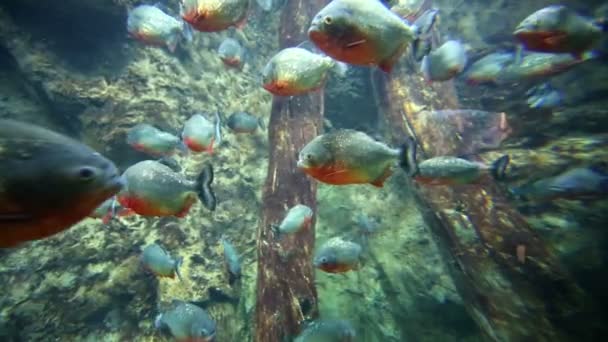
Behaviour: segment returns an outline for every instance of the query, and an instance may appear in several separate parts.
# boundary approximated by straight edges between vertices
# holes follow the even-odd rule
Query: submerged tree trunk
[[[477,184],[461,186],[423,186],[411,181],[411,188],[442,253],[450,267],[454,280],[468,310],[482,330],[492,341],[559,341],[593,337],[593,329],[589,329],[591,311],[588,298],[561,266],[554,251],[542,241],[525,220],[507,201],[500,186],[489,176]],[[389,76],[372,74],[384,92],[386,107],[382,109],[391,131],[390,136],[395,144],[402,143],[406,135],[414,136],[419,146],[419,160],[442,155],[459,155],[468,151],[467,143],[482,138],[468,135],[476,130],[466,122],[457,135],[457,121],[451,131],[432,115],[425,115],[434,110],[458,109],[458,102],[452,82],[429,85],[408,66],[402,65]]]
[[[289,98],[274,97],[272,107],[272,111],[268,129],[270,152],[269,166],[263,196],[263,206],[261,224],[258,228],[257,247],[258,270],[255,342],[282,341],[297,334],[304,319],[317,316],[317,295],[314,283],[314,270],[312,264],[315,237],[314,222],[309,228],[292,235],[283,237],[280,241],[274,239],[270,225],[280,223],[287,209],[297,204],[307,205],[316,213],[316,183],[297,169],[296,165],[298,152],[306,143],[319,134],[322,127],[323,105],[323,92],[316,92],[311,94]],[[321,9],[325,1],[289,0],[283,8],[280,26],[280,48],[295,46],[307,39],[306,33],[312,17]]]

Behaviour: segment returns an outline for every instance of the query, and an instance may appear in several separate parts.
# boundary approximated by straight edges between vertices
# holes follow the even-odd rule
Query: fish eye
[[[327,257],[321,257],[319,260],[321,264],[326,264],[328,261]]]
[[[78,176],[81,180],[85,181],[89,181],[90,180],[95,176],[95,172],[92,168],[88,167],[83,167],[78,170]]]
[[[314,159],[313,158],[312,154],[306,154],[305,157],[305,159],[310,161],[310,160]]]
[[[201,337],[202,336],[207,336],[208,334],[208,333],[207,329],[203,328],[200,330]]]
[[[331,25],[333,20],[332,19],[330,16],[326,16],[323,18],[323,22],[327,25]]]

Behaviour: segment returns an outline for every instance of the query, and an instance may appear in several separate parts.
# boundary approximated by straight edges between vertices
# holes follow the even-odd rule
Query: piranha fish
[[[345,240],[340,237],[333,237],[322,244],[315,254],[313,262],[314,266],[328,273],[342,273],[358,269],[360,265],[362,250],[362,246],[355,242]]]
[[[598,57],[598,54],[594,52],[584,52],[580,57],[575,57],[569,54],[536,53],[532,53],[524,55],[519,63],[515,62],[507,65],[502,69],[497,78],[497,82],[515,82],[520,81],[542,79],[554,76],[563,73],[584,62]]]
[[[422,13],[414,22],[413,25],[417,30],[419,37],[412,43],[412,51],[411,53],[416,61],[420,61],[427,55],[428,55],[433,47],[433,34],[432,30],[438,19],[439,11],[438,9],[430,8]],[[394,12],[394,7],[390,9]]]
[[[141,5],[129,11],[127,22],[127,30],[132,37],[147,44],[157,46],[166,46],[172,52],[174,52],[179,41],[183,38],[188,41],[192,41],[192,32],[188,25],[182,21],[174,18],[155,6],[145,5]]]
[[[344,75],[347,69],[345,65],[337,62],[329,57],[314,53],[306,49],[298,47],[294,47],[284,49],[271,58],[262,71],[262,87],[274,95],[285,96],[292,96],[306,93],[317,90],[323,87],[327,78],[328,71],[335,67],[341,75]]]
[[[249,7],[249,0],[181,0],[181,14],[183,19],[191,25],[194,29],[204,32],[214,32],[221,31],[233,26],[241,28],[245,25]]]
[[[265,126],[263,120],[245,112],[236,112],[231,114],[226,123],[231,130],[236,133],[252,133],[256,131],[258,127],[265,130]]]
[[[528,90],[526,93],[528,97],[527,102],[530,108],[547,108],[549,109],[557,107],[561,105],[563,101],[563,96],[561,92],[557,90],[552,87],[547,83],[543,83]]]
[[[485,173],[489,172],[496,180],[500,180],[504,179],[505,171],[510,159],[508,155],[502,156],[489,166],[482,163],[451,156],[440,156],[428,159],[418,164],[416,161],[416,142],[411,138],[406,141],[407,159],[404,168],[408,174],[414,178],[417,182],[428,185],[447,185],[466,184],[473,183],[480,179]]]
[[[356,337],[356,332],[353,326],[349,321],[337,319],[319,319],[307,323],[300,334],[294,339],[294,342],[354,342]]]
[[[218,49],[218,55],[225,65],[237,68],[241,68],[243,62],[244,54],[244,50],[237,40],[230,38],[226,38],[220,45]]]
[[[45,238],[63,231],[90,215],[92,211],[107,199],[116,194],[124,186],[124,181],[113,163],[86,145],[65,136],[39,126],[7,119],[0,119],[0,248],[12,247],[24,242]]]
[[[203,309],[193,304],[177,300],[173,300],[170,309],[158,315],[155,320],[155,328],[162,330],[168,330],[177,341],[184,341],[209,342],[213,341],[216,333],[216,324],[210,315]]]
[[[131,128],[127,133],[127,143],[135,149],[153,156],[169,156],[179,152],[187,151],[186,148],[178,137],[172,134],[163,131],[149,124],[141,123]]]
[[[529,200],[551,200],[559,198],[572,199],[588,199],[599,198],[608,194],[608,173],[604,167],[603,169],[595,165],[588,167],[582,167],[574,168],[555,176],[539,180],[531,184],[521,187],[513,189],[512,193],[517,196]]]
[[[286,234],[291,234],[296,232],[302,229],[307,228],[311,225],[313,216],[313,212],[311,208],[305,205],[298,204],[290,208],[282,221],[279,225],[273,225],[272,228],[274,232],[276,237],[280,238],[282,236]]]
[[[206,152],[213,155],[214,143],[219,141],[221,139],[219,131],[219,127],[221,123],[217,116],[215,126],[201,114],[195,114],[186,121],[182,134],[182,139],[184,143],[191,151],[199,153],[202,152]]]
[[[394,65],[410,44],[418,38],[417,30],[378,1],[360,0],[334,0],[322,9],[313,19],[308,31],[309,38],[319,49],[329,56],[337,60],[351,64],[367,66],[375,65],[387,73],[391,71]]]
[[[472,85],[476,85],[488,83],[495,83],[505,67],[515,61],[515,55],[511,53],[498,52],[487,55],[471,64],[468,68],[465,74],[465,79],[468,84]]]
[[[122,207],[118,202],[116,196],[113,196],[105,201],[94,210],[89,216],[89,217],[102,219],[103,224],[107,224],[116,217],[120,217],[127,216],[131,213],[128,209]]]
[[[213,179],[213,167],[207,163],[195,181],[187,179],[181,174],[175,172],[168,167],[156,161],[148,160],[139,162],[129,167],[124,173],[127,185],[118,195],[118,200],[121,205],[139,215],[146,216],[169,216],[184,217],[198,197],[206,208],[213,211],[216,205],[216,200],[211,186]]]
[[[179,269],[183,261],[182,257],[175,259],[162,247],[155,243],[145,247],[141,256],[141,262],[145,268],[157,276],[162,277],[167,277],[173,279],[177,276],[181,281],[182,279]]]
[[[602,36],[606,28],[605,24],[591,18],[583,16],[563,5],[552,5],[539,10],[535,12],[523,20],[516,28],[513,34],[523,45],[527,50],[539,52],[552,53],[570,53],[578,57],[593,47],[599,40]]]
[[[381,142],[375,140],[363,132],[347,129],[339,129],[329,133],[318,136],[311,141],[300,151],[297,166],[307,174],[322,182],[335,185],[358,184],[371,184],[377,187],[382,187],[386,179],[392,174],[393,167],[399,160],[399,164],[403,163],[406,157],[404,150],[391,148]]]
[[[464,45],[458,41],[453,40],[449,40],[426,56],[422,59],[421,70],[427,81],[446,81],[452,79],[463,71],[467,62],[466,51]]]
[[[229,277],[229,284],[232,286],[241,276],[241,264],[239,255],[235,247],[222,235],[221,242],[223,247],[223,251],[226,269]]]

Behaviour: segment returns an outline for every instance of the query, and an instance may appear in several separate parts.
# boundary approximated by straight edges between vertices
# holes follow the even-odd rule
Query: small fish
[[[536,200],[547,201],[559,198],[572,199],[589,199],[605,197],[608,192],[608,173],[605,168],[601,168],[596,166],[574,168],[555,176],[539,180],[531,184],[518,188],[512,189],[512,193],[527,200]]]
[[[244,57],[244,50],[237,40],[230,38],[226,38],[220,45],[218,49],[218,55],[225,65],[241,69]]]
[[[172,134],[163,131],[149,124],[142,123],[131,128],[127,133],[127,143],[136,150],[146,153],[153,156],[169,156],[178,152],[182,152],[186,151],[186,148],[178,137]]]
[[[362,247],[357,243],[345,240],[340,237],[334,237],[322,244],[315,254],[313,262],[314,266],[328,273],[342,273],[358,269],[360,265],[362,251]]]
[[[586,51],[588,51],[599,41],[606,29],[606,25],[592,18],[586,17],[579,14],[567,7],[562,5],[553,5],[541,9],[535,12],[523,20],[516,28],[513,34],[523,45],[527,50],[539,52],[552,53],[570,53],[579,58]]]
[[[317,90],[323,87],[327,78],[328,72],[333,68],[337,68],[343,75],[345,71],[345,67],[329,57],[314,53],[306,49],[298,47],[294,47],[284,49],[271,58],[262,71],[262,87],[274,95],[285,96],[292,96],[306,93]]]
[[[60,134],[36,125],[0,118],[0,248],[13,247],[23,242],[45,238],[65,230],[88,216],[102,203],[116,194],[124,185],[124,180],[113,163],[86,145]]]
[[[466,70],[465,77],[466,82],[471,85],[476,85],[488,83],[495,83],[503,71],[506,66],[513,63],[515,59],[515,55],[512,53],[493,53],[483,57],[475,62]]]
[[[458,41],[453,40],[449,40],[426,56],[422,59],[421,70],[427,81],[446,81],[452,79],[463,71],[467,62],[465,46]]]
[[[413,23],[413,25],[417,31],[419,36],[425,37],[431,34],[432,29],[434,28],[437,21],[438,20],[439,10],[435,8],[430,8],[422,13]]]
[[[563,96],[561,92],[551,87],[547,82],[529,89],[526,93],[528,96],[527,103],[530,108],[539,108],[548,109],[555,108],[561,105],[563,101]]]
[[[418,39],[416,30],[405,21],[378,1],[360,0],[334,0],[322,9],[313,19],[308,31],[309,39],[323,52],[334,59],[354,65],[377,66],[382,70],[389,73],[400,57],[407,49],[411,43]]]
[[[303,229],[307,228],[311,225],[313,216],[313,212],[311,208],[305,205],[297,204],[288,210],[288,211],[281,223],[272,227],[276,237],[279,238],[283,235],[287,234],[291,234]]]
[[[265,130],[265,126],[262,119],[245,112],[236,112],[231,114],[226,123],[229,128],[236,133],[252,133],[256,131],[258,127]]]
[[[181,16],[187,22],[196,30],[204,32],[214,32],[221,31],[233,26],[241,29],[245,25],[249,8],[249,0],[181,0]]]
[[[371,184],[377,187],[382,187],[385,180],[393,173],[393,167],[397,162],[404,163],[406,157],[405,150],[391,148],[381,142],[375,140],[365,133],[348,129],[338,129],[331,132],[318,136],[311,141],[300,151],[297,166],[307,174],[322,182],[335,185],[358,184]]]
[[[211,186],[213,179],[213,167],[207,163],[195,181],[188,179],[180,173],[176,173],[168,167],[156,161],[148,160],[139,162],[129,167],[124,173],[127,185],[118,195],[118,201],[123,206],[142,216],[169,216],[184,217],[198,197],[206,208],[213,211],[216,205],[216,199]]]
[[[182,137],[183,143],[192,151],[197,153],[204,152],[211,154],[213,154],[214,146],[217,136],[216,128],[220,125],[218,120],[215,125],[208,120],[201,114],[194,114],[185,122]]]
[[[97,218],[102,219],[102,224],[107,224],[116,217],[122,217],[127,216],[131,214],[130,210],[122,207],[118,202],[116,196],[114,196],[105,201],[92,212],[89,216],[93,218]]]
[[[127,30],[132,37],[147,44],[157,46],[166,46],[172,52],[174,52],[178,43],[183,37],[187,40],[191,40],[190,32],[188,27],[183,21],[178,20],[167,14],[157,7],[148,5],[141,5],[129,11],[127,22]]]
[[[182,257],[175,259],[162,247],[155,243],[145,247],[141,256],[141,262],[145,268],[157,276],[162,277],[167,277],[173,279],[177,276],[181,281],[182,279],[179,269],[183,261]]]
[[[319,319],[307,323],[300,334],[294,339],[294,342],[354,342],[356,337],[356,332],[354,327],[349,321],[333,319]]]
[[[418,164],[416,161],[416,142],[411,138],[406,142],[407,160],[404,167],[409,175],[413,177],[418,182],[428,185],[450,185],[474,183],[489,171],[496,180],[502,180],[505,176],[505,170],[508,165],[510,159],[507,154],[498,159],[490,166],[477,162],[470,161],[465,159],[449,156],[440,156],[428,159]]]
[[[237,280],[241,278],[241,264],[239,255],[235,247],[224,237],[222,237],[221,241],[223,249],[225,264],[229,277],[229,283],[232,287]]]
[[[582,63],[598,57],[599,55],[594,52],[587,52],[578,57],[575,57],[569,54],[533,53],[523,55],[520,63],[515,62],[507,65],[502,69],[497,78],[497,82],[514,82],[544,79],[563,73]]]
[[[177,300],[174,300],[169,310],[158,315],[155,320],[155,328],[163,330],[168,330],[174,338],[179,341],[213,342],[216,332],[216,323],[208,313],[203,309],[193,304]]]

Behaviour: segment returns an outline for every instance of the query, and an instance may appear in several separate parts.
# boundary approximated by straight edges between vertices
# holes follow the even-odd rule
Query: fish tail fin
[[[279,228],[279,225],[275,224],[271,224],[270,227],[273,232],[275,240],[280,240],[282,237],[282,235]]]
[[[349,69],[349,68],[348,64],[340,61],[335,61],[334,68],[337,74],[343,77],[346,75]]]
[[[410,176],[414,176],[418,171],[418,166],[416,160],[417,145],[413,137],[408,137],[405,142],[402,146],[399,153],[399,164],[402,169]]]
[[[510,159],[509,155],[503,155],[503,156],[499,158],[495,161],[492,163],[491,170],[492,177],[497,180],[504,180],[505,176],[505,172],[508,165],[510,161]]]
[[[602,17],[597,19],[596,18],[596,23],[598,26],[602,31],[603,32],[608,32],[608,18],[604,17]]]
[[[192,27],[185,21],[182,21],[182,29],[181,34],[183,38],[186,42],[190,43],[193,41],[193,37],[194,35]]]
[[[524,46],[522,44],[518,44],[520,45],[517,45],[515,53],[514,62],[515,65],[518,65],[522,63],[523,59]]]
[[[162,329],[164,325],[163,320],[163,314],[161,313],[155,317],[154,325],[156,329]]]
[[[596,50],[592,50],[590,51],[586,51],[581,54],[580,59],[584,61],[588,60],[595,59],[602,57],[605,54],[600,51]]]
[[[175,272],[180,281],[183,281],[183,279],[179,270],[183,262],[183,257],[180,257],[176,259],[174,270],[175,268]]]
[[[426,80],[429,81],[431,80],[430,70],[429,59],[428,61],[428,56],[424,56],[421,62],[420,70]]]
[[[211,163],[207,163],[199,175],[196,183],[197,193],[199,198],[205,207],[212,211],[214,211],[216,207],[216,198],[213,190],[211,186],[214,178],[214,173],[213,168]]]
[[[266,126],[264,122],[263,118],[259,117],[258,120],[258,127],[259,125],[260,129],[265,130],[266,128]]]
[[[174,53],[175,51],[180,38],[180,35],[178,34],[174,34],[167,40],[166,45],[168,49],[171,53]]]
[[[176,148],[178,152],[179,153],[185,156],[187,156],[190,154],[190,150],[187,145],[185,141],[182,139],[180,139],[179,143],[178,143]]]

